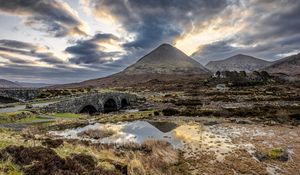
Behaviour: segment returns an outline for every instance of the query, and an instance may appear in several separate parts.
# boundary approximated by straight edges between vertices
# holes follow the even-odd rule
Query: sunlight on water
[[[63,131],[53,131],[49,133],[52,135],[65,138],[74,139],[88,140],[94,143],[122,144],[129,143],[136,143],[140,144],[147,140],[163,140],[168,141],[174,148],[183,149],[185,157],[193,157],[200,153],[214,155],[217,161],[223,161],[228,154],[232,153],[235,148],[237,148],[231,141],[230,133],[227,131],[223,131],[222,128],[216,127],[205,127],[198,123],[187,123],[180,125],[174,123],[164,122],[132,121],[134,122],[129,122],[109,123],[103,124],[97,123],[80,128],[70,129]],[[99,139],[82,137],[79,133],[90,130],[109,131],[113,131],[112,135]]]

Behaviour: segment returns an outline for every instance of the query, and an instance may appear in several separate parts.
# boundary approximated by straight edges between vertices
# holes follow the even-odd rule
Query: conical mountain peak
[[[178,49],[169,44],[162,44],[140,59],[134,64],[124,70],[123,73],[128,74],[207,74],[209,71],[205,68],[198,62],[193,59]]]

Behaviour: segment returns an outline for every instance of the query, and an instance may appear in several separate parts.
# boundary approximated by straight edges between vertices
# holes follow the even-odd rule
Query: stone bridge
[[[105,113],[115,111],[117,111],[130,105],[135,104],[137,100],[137,96],[133,94],[126,93],[112,92],[108,92],[106,93],[93,93],[75,97],[62,101],[52,104],[41,110],[43,110],[47,112],[57,112],[84,113],[88,113],[90,114],[103,112]]]
[[[39,95],[39,90],[35,89],[0,89],[0,102],[5,102],[3,103],[12,102],[24,102],[30,100],[31,100]]]

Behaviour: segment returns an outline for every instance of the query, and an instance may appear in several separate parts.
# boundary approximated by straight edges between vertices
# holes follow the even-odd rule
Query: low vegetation
[[[75,119],[84,117],[86,117],[80,114],[70,113],[52,113],[54,114],[49,114],[52,116],[58,118],[64,118]]]
[[[115,114],[103,114],[96,116],[95,117],[97,122],[103,123],[108,122],[114,123],[116,122],[127,121],[131,121],[144,119],[148,119],[154,116],[154,111],[150,110],[148,111],[142,111],[129,113]]]
[[[24,142],[26,139],[17,133],[6,130],[3,130],[0,134],[1,138],[2,138],[0,146],[0,174],[45,174],[49,175],[60,174],[109,174],[119,175],[126,174],[132,175],[141,174],[156,174],[163,175],[167,174],[171,175],[176,174],[184,174],[184,165],[181,160],[182,159],[181,154],[168,143],[163,141],[159,141],[149,140],[140,145],[136,144],[128,144],[118,147],[117,149],[112,145],[92,144],[82,141],[71,140],[67,141],[49,139],[37,139],[35,143],[28,141]]]
[[[41,119],[36,113],[29,111],[18,111],[16,112],[4,113],[0,113],[0,124],[7,123],[26,123]]]

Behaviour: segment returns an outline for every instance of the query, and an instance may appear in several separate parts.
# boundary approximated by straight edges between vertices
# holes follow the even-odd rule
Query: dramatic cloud
[[[74,82],[81,81],[92,78],[97,78],[100,76],[105,76],[109,75],[112,71],[114,72],[119,70],[119,66],[108,66],[100,65],[92,67],[86,67],[74,66],[72,63],[64,61],[56,56],[50,51],[48,47],[35,44],[12,40],[0,40],[0,72],[1,78],[4,78],[17,81],[34,82],[59,83],[69,83]],[[100,34],[95,36],[92,40],[99,41],[104,41],[108,42],[111,38],[116,39],[112,36],[104,34]]]
[[[53,53],[49,52],[47,47],[38,45],[36,45],[29,43],[12,40],[0,40],[0,57],[1,57],[13,63],[19,63],[26,64],[24,63],[32,64],[40,62],[41,63],[46,63],[52,66],[55,64],[63,64],[62,60],[54,56]]]
[[[9,78],[17,79],[19,77],[24,77],[36,80],[40,78],[49,82],[58,82],[62,83],[100,77],[114,73],[130,65],[162,43],[170,43],[204,64],[210,61],[223,59],[238,54],[246,54],[269,60],[274,60],[300,52],[300,0],[222,0],[133,0],[70,0],[66,1],[60,0],[0,0],[0,21],[2,25],[0,36],[0,74]],[[44,34],[36,31],[28,30],[28,26],[54,37],[44,37]],[[14,24],[21,22],[10,16],[17,16],[22,19],[21,24]],[[87,28],[91,29],[87,36]],[[64,81],[60,78],[63,73]],[[77,35],[79,37],[65,37]],[[41,44],[31,44],[36,42]],[[30,71],[34,68],[34,72]]]
[[[105,34],[99,33],[90,39],[86,40],[78,40],[74,46],[67,47],[65,50],[66,52],[72,54],[73,56],[74,57],[70,58],[70,62],[77,64],[100,64],[109,63],[121,58],[125,53],[121,45],[119,38],[111,34]]]
[[[85,26],[83,22],[79,18],[74,10],[72,10],[68,4],[64,2],[56,0],[0,0],[0,12],[9,15],[19,16],[19,17],[23,18],[25,25],[37,30],[45,32],[52,36],[59,37],[70,35],[86,35]]]
[[[201,46],[198,51],[193,54],[193,57],[199,60],[200,62],[205,64],[210,61],[223,59],[240,53],[248,54],[268,60],[275,60],[299,51],[300,39],[300,14],[300,5],[299,1],[292,0],[280,1],[266,1],[253,0],[251,1],[242,1],[245,8],[247,6],[247,14],[242,20],[244,25],[242,29],[229,38],[207,44]]]
[[[163,42],[173,42],[174,38],[181,34],[185,31],[189,31],[192,27],[201,23],[201,22],[213,17],[220,11],[227,7],[227,2],[216,0],[190,0],[186,1],[176,0],[165,0],[161,1],[157,0],[150,0],[146,1],[140,0],[83,0],[82,3],[90,8],[92,13],[101,20],[108,20],[113,23],[119,23],[129,33],[133,35],[133,41],[124,45],[127,47],[134,47],[146,49],[155,47]]]

